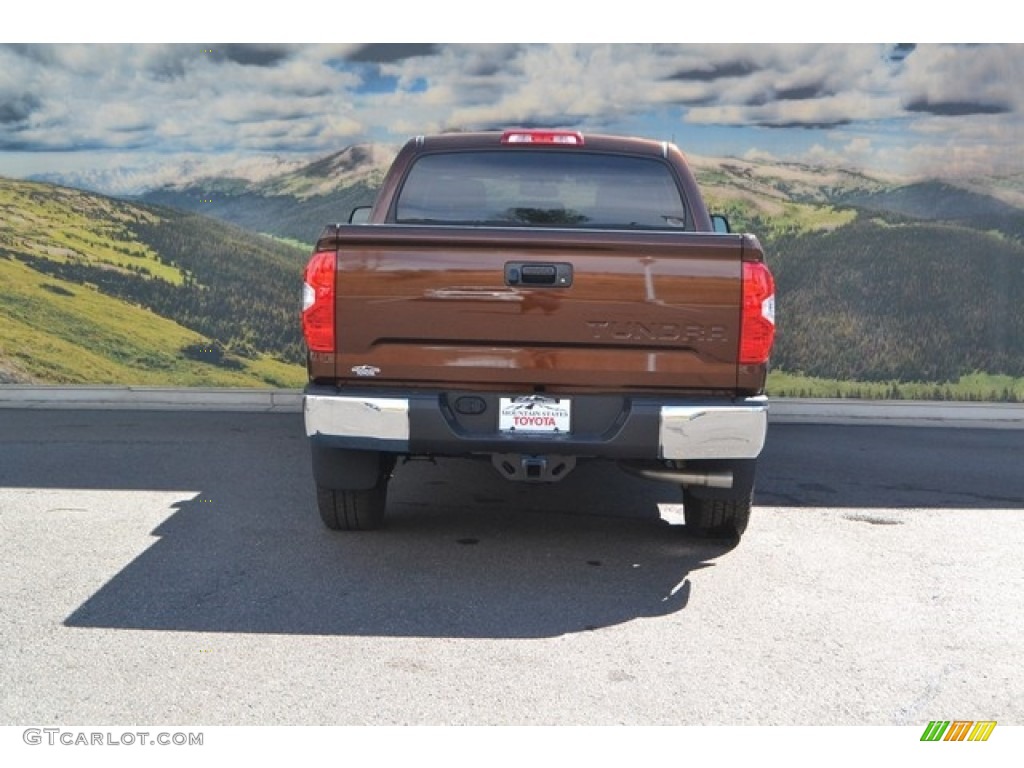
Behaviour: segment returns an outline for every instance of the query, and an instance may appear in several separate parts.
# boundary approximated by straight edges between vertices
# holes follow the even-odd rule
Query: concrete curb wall
[[[300,390],[273,389],[126,387],[108,386],[20,386],[0,385],[0,408],[47,409],[171,410],[204,411],[283,412],[302,412],[302,394]]]
[[[878,401],[843,399],[797,399],[781,398],[770,400],[769,421],[773,423],[804,423],[811,424],[921,426],[977,428],[1024,429],[1024,404],[995,403],[911,401]]]
[[[177,410],[196,411],[302,412],[302,394],[299,390],[277,389],[176,388],[95,386],[36,386],[2,385],[0,389],[0,408],[41,409]],[[962,403],[911,401],[871,401],[844,399],[774,399],[770,401],[769,423],[790,424],[813,424],[963,427],[972,428],[1024,429],[1024,404]]]

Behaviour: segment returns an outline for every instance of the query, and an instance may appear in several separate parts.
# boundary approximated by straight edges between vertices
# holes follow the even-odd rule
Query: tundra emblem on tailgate
[[[350,369],[352,373],[359,377],[373,377],[380,373],[380,369],[371,365],[357,365],[359,366],[354,366]]]
[[[654,322],[622,321],[594,321],[586,321],[594,340],[637,341],[676,341],[699,342],[722,342],[727,340],[725,327],[716,325],[708,326],[697,324],[689,324]]]

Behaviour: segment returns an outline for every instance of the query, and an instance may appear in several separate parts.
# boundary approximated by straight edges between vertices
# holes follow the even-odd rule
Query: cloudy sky
[[[693,154],[791,160],[903,175],[974,175],[1024,172],[1024,45],[856,44],[373,44],[28,44],[0,45],[0,175],[16,177],[70,171],[114,192],[132,191],[140,185],[172,180],[177,174],[234,169],[256,174],[277,162],[321,156],[360,141],[399,143],[414,134],[444,130],[516,126],[558,126],[668,138]]]

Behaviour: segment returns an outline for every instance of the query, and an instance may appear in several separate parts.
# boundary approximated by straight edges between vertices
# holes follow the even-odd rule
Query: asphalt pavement
[[[606,463],[583,464],[561,484],[539,487],[507,483],[488,464],[464,461],[414,462],[398,467],[390,492],[388,527],[380,532],[341,534],[324,530],[317,516],[302,420],[298,414],[5,409],[0,421],[0,724],[147,723],[206,724],[667,724],[916,725],[956,717],[1024,725],[1024,471],[1024,432],[1017,430],[773,424],[759,469],[757,503],[749,530],[740,543],[693,538],[682,528],[677,488],[635,478]]]

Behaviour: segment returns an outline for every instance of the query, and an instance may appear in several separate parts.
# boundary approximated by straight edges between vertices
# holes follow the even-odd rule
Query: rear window
[[[462,224],[543,227],[685,229],[689,224],[689,217],[669,165],[653,158],[568,151],[504,150],[429,154],[418,159],[409,171],[395,205],[395,222],[411,224]]]

